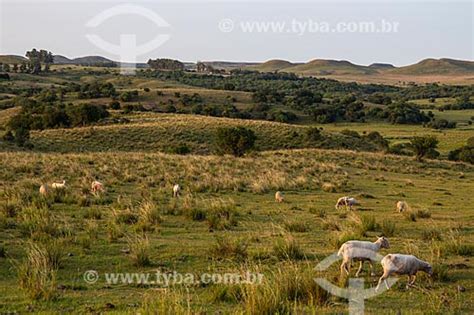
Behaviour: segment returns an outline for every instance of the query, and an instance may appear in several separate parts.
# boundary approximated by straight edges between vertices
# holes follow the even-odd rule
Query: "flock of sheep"
[[[388,249],[390,247],[388,239],[384,237],[380,237],[374,242],[354,240],[345,242],[340,248],[337,255],[342,256],[341,273],[345,272],[348,276],[350,267],[352,260],[361,262],[355,276],[358,277],[362,269],[364,262],[368,262],[371,268],[371,275],[374,276],[372,261],[376,260],[376,256],[380,249],[384,248]],[[388,290],[389,288],[386,279],[394,274],[401,275],[409,275],[409,280],[407,286],[412,286],[416,279],[416,275],[418,271],[423,271],[427,273],[431,276],[433,272],[431,265],[427,262],[423,261],[412,255],[396,254],[388,254],[380,261],[383,268],[383,274],[380,278],[376,289],[377,291],[383,280]],[[343,206],[348,209],[352,210],[354,206],[359,204],[357,200],[352,197],[345,196],[338,199],[335,208],[338,209]],[[105,192],[104,185],[95,179],[91,184],[91,193],[97,194]],[[66,180],[60,182],[55,182],[51,184],[51,189],[56,190],[66,189]],[[402,212],[408,210],[408,206],[406,202],[402,201],[398,201],[396,205],[397,211]],[[46,183],[40,186],[39,193],[43,196],[48,196],[50,189]],[[173,197],[177,198],[180,194],[181,188],[179,184],[174,184],[172,191]],[[285,200],[282,192],[278,191],[275,194],[275,201],[281,203]]]
[[[42,184],[39,189],[40,196],[41,195],[47,197],[50,193],[50,187],[54,190],[64,190],[66,187],[66,181],[64,180],[61,182],[53,182],[50,186],[47,184]],[[94,180],[91,184],[91,193],[96,194],[105,192],[104,187],[104,185],[100,182],[96,180]]]
[[[373,263],[376,259],[377,254],[382,247],[387,249],[390,247],[388,239],[384,237],[380,237],[374,242],[353,240],[345,242],[340,248],[337,255],[343,259],[342,263],[340,267],[342,273],[349,275],[349,269],[352,261],[359,261],[360,264],[355,276],[358,277],[362,269],[364,262],[368,262],[370,266],[371,276],[375,276],[373,269]],[[430,277],[433,273],[432,265],[412,255],[398,254],[388,254],[380,261],[383,268],[383,274],[379,279],[376,289],[377,291],[383,281],[389,290],[387,278],[393,275],[408,275],[409,279],[407,287],[411,287],[414,283],[416,279],[416,275],[418,271],[425,271]],[[338,209],[343,206],[348,209],[352,210],[354,206],[359,204],[357,200],[352,197],[345,196],[338,199],[335,208]],[[408,204],[404,201],[397,201],[396,208],[398,212],[408,211]],[[284,197],[282,192],[278,191],[275,194],[275,201],[280,203],[284,201]]]

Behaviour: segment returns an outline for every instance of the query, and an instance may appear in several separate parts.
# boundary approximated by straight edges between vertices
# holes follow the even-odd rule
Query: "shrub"
[[[242,156],[246,153],[254,148],[256,137],[253,131],[249,129],[242,127],[233,127],[231,128],[218,128],[216,136],[216,148],[218,153],[223,154],[231,154],[238,157]]]
[[[421,238],[424,240],[429,241],[440,241],[441,239],[441,234],[439,230],[434,229],[430,229],[428,230],[423,230],[421,234]]]
[[[290,234],[286,234],[283,238],[276,241],[273,247],[273,252],[276,257],[282,260],[296,260],[303,259],[305,256],[303,251],[298,243]]]
[[[447,265],[438,263],[436,263],[432,265],[433,270],[432,279],[436,281],[445,282],[446,282],[450,281],[449,268]]]
[[[241,239],[233,239],[226,237],[216,237],[216,241],[214,245],[210,248],[210,255],[215,258],[231,258],[239,260],[243,260],[247,258],[248,254],[247,250],[248,246],[248,241]]]
[[[284,225],[285,229],[290,232],[298,232],[302,233],[303,232],[307,232],[309,229],[308,225],[304,222],[292,221],[294,222],[287,221],[289,222],[285,222]]]
[[[52,247],[49,248],[35,243],[28,243],[26,251],[27,251],[26,260],[17,266],[17,270],[20,287],[25,291],[31,299],[38,300],[44,300],[48,301],[57,297],[56,280],[57,264],[51,259],[57,255],[51,252]]]
[[[222,230],[230,228],[237,225],[237,221],[236,217],[237,213],[234,206],[233,201],[226,201],[220,199],[216,200],[211,200],[208,205],[206,212],[206,219],[210,230],[211,229]]]
[[[391,221],[387,220],[383,220],[381,225],[381,229],[382,235],[386,237],[390,237],[395,235],[396,227],[395,223]]]
[[[131,258],[135,266],[143,267],[145,266],[149,266],[151,263],[149,255],[150,249],[149,239],[145,236],[141,236],[137,234],[138,235],[130,236],[127,239],[128,246],[130,251]]]
[[[434,154],[435,150],[436,149],[439,142],[436,137],[432,136],[416,136],[411,139],[410,143],[411,147],[415,154],[418,161],[421,161],[424,157],[429,156]]]
[[[431,218],[431,212],[427,210],[419,210],[416,212],[416,216],[419,218]]]
[[[90,124],[98,121],[109,116],[109,112],[106,110],[105,106],[100,105],[86,104],[82,104],[78,105],[72,105],[67,108],[67,113],[72,126],[82,126]]]

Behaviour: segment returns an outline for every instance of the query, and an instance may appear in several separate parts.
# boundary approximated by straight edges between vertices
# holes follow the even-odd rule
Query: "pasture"
[[[416,162],[409,158],[372,153],[308,149],[261,152],[244,158],[209,156],[181,156],[156,153],[117,152],[85,153],[50,153],[8,152],[0,153],[0,247],[4,256],[0,259],[0,312],[71,313],[174,313],[179,314],[220,312],[240,314],[287,313],[347,313],[347,301],[326,295],[311,279],[320,275],[339,285],[347,281],[339,273],[339,262],[321,275],[313,269],[323,259],[336,251],[342,242],[353,237],[372,241],[382,233],[390,240],[391,248],[381,253],[411,253],[432,263],[435,271],[433,279],[420,275],[414,288],[405,289],[407,278],[403,276],[392,289],[366,302],[367,313],[468,313],[473,310],[474,248],[472,203],[474,197],[466,192],[474,190],[474,170],[472,166],[441,161]],[[101,275],[112,272],[187,273],[259,271],[265,275],[262,285],[177,285],[166,288],[148,284],[107,284],[103,276],[94,285],[84,282],[83,275],[86,270],[95,270]],[[22,267],[41,268],[26,260],[26,250],[35,244],[46,248],[57,264],[54,275],[45,282],[47,301],[32,299],[39,289],[24,284],[34,273],[22,273]],[[40,184],[66,179],[67,188],[44,199],[37,194]],[[342,195],[352,195],[362,203],[352,212],[334,209],[335,200]],[[95,177],[104,183],[107,192],[99,197],[89,193],[90,183]],[[406,200],[411,208],[409,213],[397,213],[394,206],[398,200]],[[370,277],[366,272],[362,274],[368,286],[373,286],[382,272],[377,264],[377,277]],[[273,198],[276,189],[284,192],[286,202],[276,203]],[[182,185],[181,197],[171,198],[174,183]]]

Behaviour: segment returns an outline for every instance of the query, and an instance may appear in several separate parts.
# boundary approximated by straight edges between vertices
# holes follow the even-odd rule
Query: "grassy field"
[[[377,235],[386,234],[392,247],[382,253],[411,253],[431,262],[436,270],[433,280],[420,275],[414,288],[405,289],[406,278],[401,279],[391,290],[366,302],[367,313],[469,313],[473,311],[474,256],[473,195],[465,193],[474,189],[474,167],[466,165],[435,161],[419,164],[408,158],[346,151],[288,150],[263,153],[245,158],[206,156],[183,156],[143,153],[84,153],[78,154],[0,153],[0,201],[0,247],[5,257],[0,259],[0,312],[77,313],[167,313],[208,312],[261,314],[278,312],[309,313],[339,313],[347,311],[347,302],[326,295],[311,281],[314,276],[323,276],[336,283],[340,282],[338,264],[321,274],[312,270],[320,261],[337,250],[339,244],[350,236],[373,241]],[[240,285],[228,286],[213,284],[160,288],[155,285],[107,284],[103,276],[94,285],[83,281],[83,272],[94,269],[101,275],[112,272],[174,272],[189,273],[258,271],[264,274],[264,283],[258,286]],[[52,300],[45,302],[32,300],[31,296],[37,289],[29,287],[18,279],[29,279],[21,270],[24,263],[34,271],[35,264],[26,262],[26,249],[33,245],[46,246],[58,265],[55,278],[45,283]],[[67,189],[44,200],[37,193],[39,184],[66,179]],[[360,199],[361,204],[353,213],[334,209],[335,199],[348,194]],[[93,177],[102,180],[107,190],[100,198],[87,193]],[[411,207],[410,214],[398,214],[394,208],[397,200],[406,200]],[[180,199],[171,198],[171,188],[174,183],[180,183],[183,189]],[[276,190],[284,191],[286,202],[277,205],[272,198]],[[137,263],[141,247],[149,263]],[[372,285],[379,279],[363,273],[366,283]],[[464,286],[467,292],[457,292],[457,286]],[[214,216],[226,212],[228,217]]]
[[[433,109],[432,111],[437,119],[446,119],[450,121],[454,121],[458,123],[457,127],[453,129],[437,130],[429,128],[424,128],[418,125],[399,125],[393,124],[372,122],[364,123],[342,123],[317,125],[330,132],[338,132],[347,129],[358,131],[360,133],[376,130],[389,140],[391,143],[408,142],[413,136],[432,135],[438,138],[439,142],[439,150],[445,157],[450,151],[465,145],[468,138],[474,136],[474,126],[466,124],[474,114],[474,110],[467,110],[445,111],[441,112]]]

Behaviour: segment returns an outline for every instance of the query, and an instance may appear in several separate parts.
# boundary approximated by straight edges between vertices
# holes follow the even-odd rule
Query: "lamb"
[[[372,260],[375,260],[377,252],[382,248],[389,248],[390,246],[388,239],[384,237],[379,237],[375,242],[361,241],[353,240],[345,242],[340,248],[337,255],[343,257],[343,261],[340,267],[342,273],[345,271],[348,276],[349,274],[349,270],[352,260],[360,261],[359,270],[355,273],[357,278],[362,269],[364,261],[369,261],[372,276],[375,276],[373,269],[373,265]]]
[[[433,273],[432,267],[429,263],[419,259],[413,255],[395,254],[387,254],[381,261],[384,272],[380,278],[377,285],[376,290],[378,290],[383,280],[388,290],[389,288],[386,279],[393,274],[402,275],[409,275],[409,281],[406,287],[411,287],[414,283],[416,279],[416,273],[419,271],[424,271],[431,277]]]
[[[102,193],[104,192],[104,187],[102,183],[96,180],[94,180],[91,185],[91,191],[93,194]]]
[[[63,179],[62,183],[58,183],[56,182],[52,183],[51,187],[54,189],[64,189],[66,186],[66,181],[64,180]]]
[[[179,196],[181,188],[179,184],[175,184],[173,187],[173,197],[177,198]]]
[[[355,205],[359,204],[357,200],[356,199],[352,197],[345,196],[340,198],[339,198],[335,206],[336,210],[337,210],[342,206],[349,207],[350,210],[352,210],[352,207]]]
[[[408,204],[404,201],[398,201],[396,205],[396,207],[397,211],[401,213],[402,212],[407,211],[409,209]]]
[[[277,191],[275,194],[275,201],[280,203],[283,202],[284,202],[284,197],[282,193],[283,192]]]
[[[39,192],[42,196],[46,197],[48,195],[49,191],[48,185],[46,184],[42,184],[39,189]]]

